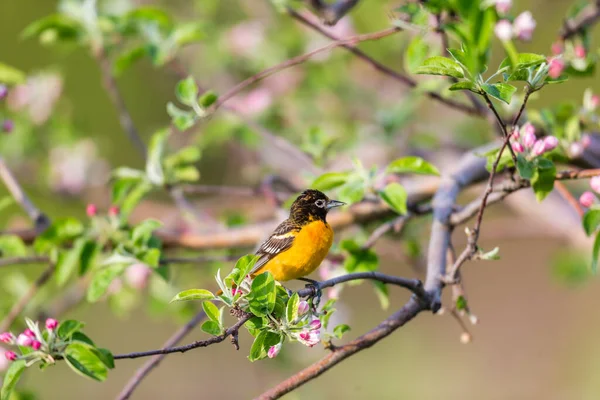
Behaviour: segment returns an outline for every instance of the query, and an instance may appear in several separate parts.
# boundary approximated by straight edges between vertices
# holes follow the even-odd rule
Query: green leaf
[[[171,301],[172,302],[184,301],[197,300],[213,300],[215,297],[213,293],[207,290],[203,289],[190,289],[178,293]]]
[[[96,302],[105,294],[113,280],[122,274],[126,267],[124,264],[115,264],[97,271],[94,275],[87,291],[87,300],[90,302]]]
[[[535,170],[535,164],[527,159],[521,154],[517,154],[517,168],[521,177],[525,179],[529,180],[533,177]]]
[[[205,321],[202,325],[201,327],[202,331],[203,331],[209,334],[217,336],[221,334],[222,330],[219,324],[219,323],[212,321]]]
[[[0,255],[3,257],[21,257],[27,255],[27,248],[25,244],[21,238],[16,235],[9,234],[0,236]]]
[[[462,68],[459,63],[449,58],[439,56],[431,57],[424,61],[423,65],[417,68],[416,71],[417,74],[422,74],[437,75],[448,76],[456,78],[464,78],[464,73]]]
[[[71,336],[71,341],[75,341],[80,342],[87,344],[91,346],[94,346],[94,342],[86,335],[80,331],[75,331]]]
[[[169,164],[176,166],[186,165],[190,164],[194,164],[198,162],[201,158],[202,154],[201,150],[196,146],[189,146],[183,148],[177,152],[169,156],[168,159]]]
[[[125,250],[118,249],[108,257],[102,261],[101,266],[108,266],[121,265],[128,266],[135,263],[139,261],[135,256],[130,254],[122,253]]]
[[[172,172],[173,172],[173,180],[175,183],[188,182],[197,182],[200,178],[200,173],[196,167],[191,165],[185,166],[175,168]]]
[[[83,376],[91,378],[98,381],[104,381],[107,376],[107,367],[104,363],[98,356],[93,347],[79,342],[69,344],[64,352],[64,356],[67,363],[75,372]]]
[[[418,35],[411,40],[409,45],[406,50],[404,61],[405,69],[414,74],[418,67],[423,64],[429,52],[429,46],[422,36]]]
[[[216,305],[209,301],[204,301],[202,304],[203,309],[207,316],[210,320],[216,322],[219,326],[220,324],[220,313],[218,308]]]
[[[107,349],[101,348],[95,348],[91,350],[94,351],[96,355],[101,361],[104,365],[110,369],[112,369],[115,367],[113,354]]]
[[[270,272],[265,272],[253,278],[250,295],[248,296],[249,302],[249,308],[252,313],[257,316],[265,316],[271,313],[275,307],[276,295],[276,291],[275,282]]]
[[[582,219],[583,227],[588,237],[595,233],[600,225],[600,209],[594,207],[589,209],[584,215]]]
[[[473,92],[479,94],[480,92],[477,85],[472,82],[468,81],[462,81],[453,84],[447,89],[451,91],[468,90]]]
[[[485,92],[494,98],[509,104],[512,98],[512,96],[517,89],[514,86],[504,83],[489,84],[485,83],[480,86]]]
[[[245,323],[245,327],[247,328],[249,332],[252,336],[256,337],[264,327],[268,325],[268,320],[265,319],[267,318],[259,317],[253,317]]]
[[[495,247],[494,249],[488,252],[483,253],[483,252],[479,254],[479,258],[482,260],[498,260],[500,259],[499,252],[499,247]]]
[[[135,185],[132,189],[124,198],[121,204],[121,215],[125,216],[129,215],[134,208],[138,205],[142,198],[152,190],[152,187],[150,183],[146,181],[142,181]]]
[[[276,345],[281,342],[282,338],[279,334],[263,330],[258,335],[252,344],[248,358],[252,362],[266,358],[268,351],[270,347]]]
[[[387,173],[410,173],[428,175],[434,175],[439,176],[440,174],[438,169],[433,165],[423,159],[419,157],[413,156],[408,156],[396,160],[390,163],[387,168]]]
[[[74,243],[72,248],[66,251],[61,251],[59,254],[58,260],[56,264],[56,268],[55,275],[57,284],[60,286],[64,285],[75,273],[79,264],[82,252],[87,241],[87,240],[79,237]]]
[[[150,182],[159,187],[165,183],[164,170],[163,172],[162,161],[165,149],[167,139],[169,135],[169,129],[164,129],[156,132],[152,137],[148,150],[148,158],[146,164],[146,174]]]
[[[594,275],[597,274],[598,259],[600,250],[600,233],[599,231],[596,235],[593,246],[592,259],[591,270]]]
[[[148,52],[148,46],[138,46],[125,50],[120,54],[116,58],[113,64],[113,73],[117,76],[119,76],[136,62],[146,56]]]
[[[51,31],[52,33],[52,37],[63,41],[76,39],[80,37],[84,34],[84,29],[80,23],[74,19],[63,14],[52,14],[31,23],[21,33],[22,38],[26,39],[34,37],[39,37],[46,32]]]
[[[19,380],[22,374],[26,367],[26,360],[18,360],[13,362],[12,362],[10,366],[4,375],[3,380],[3,385],[0,394],[0,400],[9,400],[13,397],[11,395]]]
[[[508,57],[503,60],[498,69],[502,69],[506,67],[513,71],[531,67],[539,66],[541,64],[546,61],[546,57],[544,55],[540,55],[532,53],[518,53],[516,59],[517,63],[511,69],[511,61]]]
[[[335,327],[333,331],[334,336],[340,339],[342,338],[343,334],[351,330],[351,328],[346,324],[340,324]]]
[[[85,326],[82,322],[74,320],[66,320],[61,322],[57,330],[57,334],[60,339],[64,341],[68,340],[74,333],[82,329]]]
[[[349,172],[329,172],[331,173],[326,173],[320,176],[313,181],[310,187],[318,190],[325,191],[330,190],[345,184],[350,174]]]
[[[153,268],[158,268],[160,262],[161,252],[160,250],[156,248],[152,248],[145,251],[143,253],[139,258],[143,263]]]
[[[455,306],[458,311],[467,309],[467,302],[465,297],[461,295],[456,299],[456,303]]]
[[[196,105],[196,100],[198,92],[198,87],[193,77],[189,75],[187,78],[178,82],[176,86],[176,95],[178,99],[181,103],[192,107]]]
[[[348,273],[357,272],[365,272],[378,270],[377,269],[379,265],[379,260],[377,255],[372,249],[363,249],[353,240],[347,239],[340,242],[340,247],[348,253],[344,261],[344,268]]]
[[[380,192],[380,196],[387,204],[391,208],[396,212],[403,215],[407,213],[407,193],[403,186],[394,182],[389,184]]]
[[[543,158],[537,158],[537,166],[531,181],[532,187],[535,193],[537,201],[540,202],[553,190],[556,173],[556,168],[553,162],[544,158]]]
[[[151,239],[152,233],[163,225],[160,221],[153,219],[146,219],[139,224],[133,229],[132,234],[132,239],[134,243],[140,245],[145,244]]]
[[[0,62],[0,82],[3,82],[4,84],[13,85],[22,83],[25,81],[26,77],[25,73],[17,69],[5,64]]]
[[[145,174],[143,171],[127,167],[120,167],[114,170],[113,170],[111,175],[116,178],[118,178],[136,181],[145,178]]]
[[[390,304],[389,299],[389,293],[387,285],[381,282],[377,281],[372,281],[374,288],[382,309],[388,309]]]
[[[177,45],[182,46],[195,42],[204,38],[205,36],[204,30],[203,30],[201,25],[197,23],[184,23],[177,26],[171,34],[171,38]]]
[[[298,310],[299,298],[298,293],[294,293],[290,298],[287,303],[286,308],[286,319],[288,323],[292,323],[294,321],[298,318]]]
[[[237,261],[232,273],[229,275],[238,287],[250,272],[258,259],[258,256],[249,254],[242,257]]]
[[[97,252],[99,248],[96,242],[91,240],[85,240],[81,250],[79,261],[79,276],[81,276],[91,269],[94,263]]]
[[[166,109],[168,114],[171,118],[174,125],[181,131],[185,131],[192,127],[195,123],[197,118],[196,113],[190,111],[186,111],[179,108],[171,102],[169,102]]]
[[[165,28],[170,28],[172,24],[171,16],[165,11],[161,9],[155,7],[149,6],[145,6],[136,8],[126,14],[123,18],[131,22],[135,22],[140,23],[144,22],[149,23],[147,22],[153,23],[160,27]]]
[[[218,96],[217,95],[214,91],[210,90],[208,90],[203,93],[198,99],[198,103],[201,107],[205,109],[209,107],[213,104],[218,100]]]

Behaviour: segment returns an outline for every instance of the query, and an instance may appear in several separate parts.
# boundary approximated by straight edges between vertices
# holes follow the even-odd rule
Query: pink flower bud
[[[31,346],[34,350],[39,350],[41,347],[41,342],[37,341],[38,340],[33,340]]]
[[[269,358],[273,358],[277,356],[278,355],[280,351],[282,346],[281,343],[278,344],[270,347],[267,354]]]
[[[564,47],[562,43],[560,42],[554,42],[552,45],[551,50],[553,55],[558,55],[563,53],[564,51]]]
[[[559,142],[559,141],[556,137],[552,136],[548,136],[544,138],[544,141],[545,151],[548,152],[554,149],[558,146]]]
[[[48,318],[45,323],[47,329],[51,331],[55,329],[58,325],[58,321],[57,320],[52,318]]]
[[[572,158],[578,158],[583,152],[584,151],[584,147],[581,142],[574,142],[569,145],[569,156]]]
[[[524,151],[524,149],[521,143],[517,142],[513,142],[511,145],[512,148],[515,153],[523,153]]]
[[[543,154],[546,151],[545,146],[544,140],[537,140],[533,146],[532,150],[532,154],[535,156],[539,156]]]
[[[558,58],[554,58],[549,61],[549,65],[548,74],[551,78],[556,79],[562,74],[566,66],[564,61],[563,60]]]
[[[8,89],[6,85],[2,84],[0,84],[0,100],[4,99],[7,95],[8,93]]]
[[[494,30],[495,35],[502,41],[504,42],[508,41],[512,39],[513,32],[513,28],[511,23],[507,20],[501,20],[496,23]]]
[[[36,338],[36,334],[30,329],[28,328],[24,330],[23,334],[31,338]]]
[[[530,123],[526,123],[521,129],[521,131],[523,134],[523,145],[527,148],[531,148],[534,144],[536,140],[535,130],[534,126]]]
[[[14,335],[10,332],[5,332],[1,334],[0,335],[0,342],[11,344],[14,343],[15,339]]]
[[[8,119],[5,119],[2,125],[2,129],[5,133],[9,133],[13,131],[14,129],[14,123],[12,120]]]
[[[514,30],[517,37],[522,40],[527,41],[531,39],[534,30],[536,26],[536,22],[533,18],[531,12],[526,11],[517,16],[514,22]]]
[[[596,95],[592,95],[591,99],[590,100],[590,105],[592,108],[592,110],[595,110],[600,104],[600,96]]]
[[[307,313],[309,309],[309,305],[307,301],[303,300],[299,302],[298,307],[298,315],[301,316]]]
[[[600,193],[600,176],[594,176],[596,177],[592,177],[590,181],[590,186],[594,192],[595,191],[596,193]]]
[[[582,206],[587,208],[591,207],[594,202],[595,198],[594,194],[590,191],[586,191],[580,196],[579,201]]]
[[[581,143],[584,148],[587,148],[591,143],[591,136],[587,134],[584,134],[581,139]]]
[[[146,264],[140,263],[136,263],[128,267],[125,272],[125,279],[129,286],[138,289],[143,289],[147,284],[149,279],[152,272],[150,268]]]
[[[586,52],[585,48],[581,45],[577,45],[574,49],[575,56],[578,58],[585,58],[586,56]]]
[[[32,344],[33,340],[32,338],[24,334],[20,334],[18,337],[16,343],[20,346],[28,347],[29,346]]]
[[[320,339],[320,331],[318,330],[304,330],[298,334],[297,338],[300,342],[309,347],[312,347],[318,343],[319,343]]]
[[[496,9],[499,14],[507,14],[510,10],[512,6],[512,0],[496,0]]]
[[[233,288],[232,291],[232,295],[235,296],[238,294],[241,295],[243,295],[243,291],[241,289],[237,288]]]
[[[16,360],[17,358],[17,354],[11,351],[7,351],[6,353],[5,351],[5,356],[7,360],[12,361]]]
[[[520,137],[520,132],[518,128],[518,127],[515,126],[513,129],[513,134],[512,132],[511,138],[514,140],[518,140]]]
[[[111,206],[108,211],[108,215],[111,216],[118,216],[120,211],[119,207],[115,206]]]
[[[317,330],[321,328],[321,322],[319,319],[315,319],[310,322],[309,327],[312,330]]]
[[[86,208],[86,213],[88,216],[89,217],[93,217],[97,215],[97,208],[95,204],[88,204]]]

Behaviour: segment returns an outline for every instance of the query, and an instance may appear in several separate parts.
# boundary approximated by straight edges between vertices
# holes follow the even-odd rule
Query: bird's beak
[[[334,200],[329,200],[326,207],[328,211],[329,210],[333,208],[345,205],[346,203],[340,201]]]

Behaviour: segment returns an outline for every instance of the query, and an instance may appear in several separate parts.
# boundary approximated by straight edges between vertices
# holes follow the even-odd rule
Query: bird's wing
[[[255,254],[260,257],[259,258],[250,273],[251,274],[255,273],[269,261],[282,252],[290,248],[294,240],[295,234],[301,229],[295,224],[287,219],[279,225],[271,235],[260,247]]]

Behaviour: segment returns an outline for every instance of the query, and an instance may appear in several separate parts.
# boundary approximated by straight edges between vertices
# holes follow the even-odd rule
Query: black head
[[[326,215],[330,209],[346,204],[336,200],[331,200],[323,193],[317,190],[309,189],[303,192],[294,202],[291,207],[290,218],[299,223],[308,222],[312,220],[319,219],[325,221]]]

